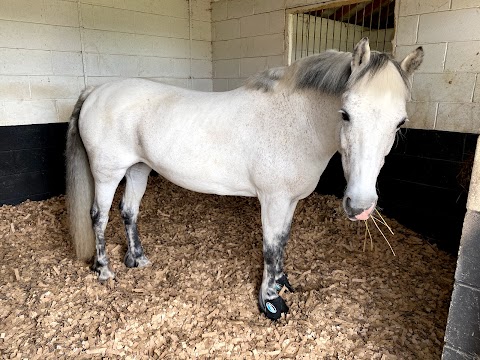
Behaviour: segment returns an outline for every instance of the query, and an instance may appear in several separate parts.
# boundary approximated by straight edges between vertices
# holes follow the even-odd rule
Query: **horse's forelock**
[[[407,98],[410,90],[408,74],[400,68],[400,64],[387,54],[375,52],[377,53],[371,55],[370,63],[356,73],[353,73],[347,84],[347,90],[359,90],[377,94],[378,95],[389,93],[397,94],[399,96]]]
[[[371,54],[370,61],[362,68],[357,73],[352,75],[349,80],[347,87],[350,88],[352,87],[361,80],[365,78],[370,79],[374,77],[383,70],[387,68],[391,63],[398,72],[402,79],[406,87],[409,88],[409,82],[408,75],[401,67],[399,63],[395,60],[388,54],[375,51],[372,51]]]

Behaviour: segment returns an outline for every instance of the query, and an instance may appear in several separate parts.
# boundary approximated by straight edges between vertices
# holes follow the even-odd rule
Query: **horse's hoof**
[[[128,268],[136,268],[134,267],[142,268],[151,265],[151,263],[145,255],[142,255],[138,257],[134,257],[131,253],[132,252],[127,252],[125,256],[124,263]]]
[[[282,313],[287,313],[289,309],[284,300],[279,296],[280,297],[278,297],[274,299],[265,301],[263,308],[263,312],[265,313],[266,317],[272,320],[277,320],[281,317]]]
[[[136,259],[136,263],[138,268],[141,268],[146,267],[151,265],[151,263],[148,259],[147,257],[143,256],[141,257]]]
[[[98,275],[98,281],[103,282],[105,282],[109,280],[110,279],[114,279],[115,277],[115,273],[111,270],[110,270],[108,266],[101,266],[103,267],[92,268],[92,270],[96,272]]]

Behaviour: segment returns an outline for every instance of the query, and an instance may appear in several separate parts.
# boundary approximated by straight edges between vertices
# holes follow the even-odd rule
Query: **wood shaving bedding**
[[[419,235],[390,219],[386,219],[396,234],[388,237],[397,256],[393,256],[385,240],[373,228],[373,251],[363,249],[365,227],[362,222],[353,223],[345,218],[340,201],[334,197],[315,194],[299,203],[292,226],[292,236],[287,247],[286,270],[296,293],[283,293],[291,312],[284,318],[275,323],[262,316],[257,307],[257,293],[261,280],[263,264],[261,240],[260,208],[256,199],[198,194],[180,188],[158,177],[150,178],[148,190],[142,202],[138,225],[143,246],[153,266],[142,269],[128,269],[122,264],[126,246],[123,225],[117,209],[122,189],[117,192],[106,233],[108,255],[117,278],[102,286],[86,264],[74,259],[68,233],[64,197],[0,207],[0,355],[6,359],[148,359],[226,359],[438,359],[441,354],[455,267],[455,258],[427,243]]]

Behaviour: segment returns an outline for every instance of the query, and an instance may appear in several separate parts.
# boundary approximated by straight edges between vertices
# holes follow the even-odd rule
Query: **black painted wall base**
[[[6,204],[17,204],[28,199],[33,200],[40,200],[64,193],[65,187],[65,166],[64,156],[66,137],[67,123],[33,125],[0,127],[0,206]]]

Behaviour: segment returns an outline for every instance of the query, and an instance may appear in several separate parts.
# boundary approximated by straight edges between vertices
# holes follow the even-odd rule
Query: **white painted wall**
[[[214,91],[231,90],[241,85],[246,78],[255,73],[265,69],[284,65],[286,57],[285,44],[285,15],[284,0],[222,0],[212,4],[213,67],[214,71],[213,87]]]
[[[0,125],[18,125],[67,121],[80,91],[87,85],[95,85],[114,79],[126,77],[144,77],[199,90],[212,90],[211,10],[209,0],[0,0]]]

